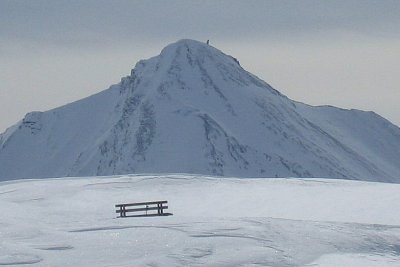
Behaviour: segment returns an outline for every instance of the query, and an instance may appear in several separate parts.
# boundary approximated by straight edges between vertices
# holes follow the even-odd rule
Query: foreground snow
[[[187,175],[141,176],[102,177],[98,178],[72,178],[2,182],[0,188],[0,265],[71,266],[299,266],[398,266],[400,261],[400,185],[338,180],[308,179],[252,179],[218,178]],[[158,200],[169,200],[169,211],[175,215],[167,217],[130,218],[117,218],[113,206],[118,203]]]

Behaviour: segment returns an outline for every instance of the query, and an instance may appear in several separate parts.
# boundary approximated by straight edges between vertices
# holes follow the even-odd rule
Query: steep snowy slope
[[[193,40],[181,40],[164,48],[159,56],[138,62],[130,75],[104,92],[53,110],[28,114],[20,123],[6,131],[0,138],[0,179],[124,174],[129,173],[193,173],[250,177],[319,177],[361,179],[400,182],[400,129],[373,113],[324,107],[312,107],[292,101],[258,78],[242,69],[237,60],[208,45]]]

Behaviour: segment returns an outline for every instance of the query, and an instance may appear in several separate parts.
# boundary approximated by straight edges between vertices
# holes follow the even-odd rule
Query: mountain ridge
[[[236,59],[209,45],[192,40],[184,39],[165,47],[158,56],[139,61],[129,76],[122,78],[121,82],[102,92],[49,111],[28,113],[22,121],[0,136],[0,179],[126,174],[131,173],[193,173],[226,176],[257,177],[314,177],[364,179],[391,182],[400,182],[400,129],[374,113],[323,106],[315,107],[291,100],[254,75],[244,70]]]

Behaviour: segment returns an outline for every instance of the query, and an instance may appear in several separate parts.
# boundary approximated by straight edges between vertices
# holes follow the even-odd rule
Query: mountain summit
[[[100,93],[70,104],[44,112],[35,112],[27,114],[24,119],[0,135],[0,180],[49,177],[107,175],[134,173],[191,173],[246,177],[317,177],[358,179],[376,181],[400,182],[400,129],[375,113],[355,110],[345,110],[327,106],[315,107],[290,100],[266,83],[242,68],[236,59],[207,44],[191,40],[181,40],[164,48],[158,56],[137,63],[130,76],[122,78],[121,82]]]

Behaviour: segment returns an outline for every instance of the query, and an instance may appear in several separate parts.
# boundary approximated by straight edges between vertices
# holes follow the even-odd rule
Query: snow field
[[[42,266],[275,266],[400,266],[400,185],[340,180],[314,179],[253,179],[221,178],[181,174],[177,175],[138,175],[110,177],[46,179],[42,180],[20,180],[0,183],[0,265]],[[118,218],[113,205],[120,203],[147,201],[168,200],[172,217]]]

